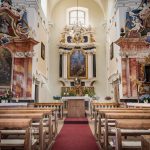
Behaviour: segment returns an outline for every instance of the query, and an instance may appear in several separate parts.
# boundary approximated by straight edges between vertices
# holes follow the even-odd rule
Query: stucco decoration
[[[126,37],[140,37],[140,36],[144,37],[146,42],[150,43],[149,36],[150,38],[150,1],[148,0],[142,0],[142,1],[138,8],[130,10],[132,9],[128,8],[128,11],[126,13],[126,22],[125,27]]]
[[[76,26],[65,26],[64,30],[65,31],[61,33],[61,37],[60,42],[58,46],[59,46],[59,49],[70,50],[71,50],[77,47],[81,48],[85,50],[94,50],[96,48],[95,43],[94,33],[91,27],[92,26],[86,27],[85,27],[78,25],[74,25]]]

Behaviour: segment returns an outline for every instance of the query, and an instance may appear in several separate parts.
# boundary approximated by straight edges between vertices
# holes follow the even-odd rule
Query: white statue
[[[142,27],[143,29],[143,27],[140,20],[137,18],[136,18],[134,22],[133,20],[134,26],[131,30],[136,30],[138,32]]]

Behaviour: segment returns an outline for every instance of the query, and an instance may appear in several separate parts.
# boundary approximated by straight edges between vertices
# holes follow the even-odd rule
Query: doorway
[[[35,84],[35,102],[39,102],[39,85],[37,84]]]
[[[114,90],[114,99],[116,103],[118,103],[120,99],[119,92],[119,83],[117,79],[116,82],[115,80],[113,84]]]

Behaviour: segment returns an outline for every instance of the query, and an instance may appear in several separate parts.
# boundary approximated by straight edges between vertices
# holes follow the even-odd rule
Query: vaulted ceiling
[[[99,5],[102,11],[104,16],[106,16],[107,11],[107,7],[108,3],[109,0],[92,0],[94,1]],[[48,1],[49,11],[50,9],[49,13],[51,14],[56,5],[61,1],[63,0],[50,0]],[[79,2],[81,1],[79,0],[78,0]]]

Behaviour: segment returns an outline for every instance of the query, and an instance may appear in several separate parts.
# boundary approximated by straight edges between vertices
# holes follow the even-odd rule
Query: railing
[[[91,110],[90,108],[91,112],[91,118],[94,118],[96,111],[96,109],[105,108],[116,108],[120,106],[120,104],[118,103],[105,103],[95,102],[91,102]]]
[[[63,117],[63,102],[52,102],[50,103],[34,103],[34,107],[43,108],[48,108],[56,110],[57,113],[59,118],[62,119]]]

